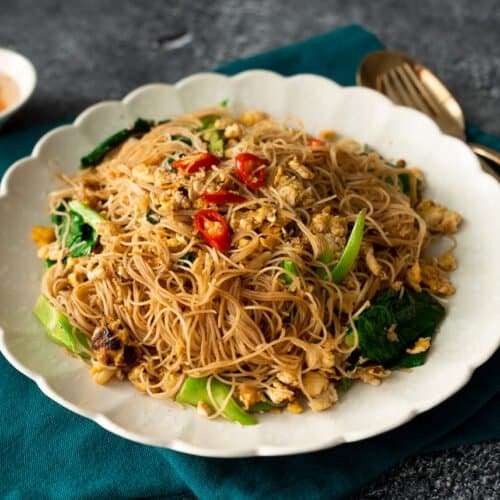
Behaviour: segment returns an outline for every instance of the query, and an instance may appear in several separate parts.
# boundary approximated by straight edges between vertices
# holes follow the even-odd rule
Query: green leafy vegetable
[[[364,226],[366,211],[363,209],[357,216],[352,230],[345,247],[337,263],[330,270],[333,282],[337,283],[341,282],[351,269],[355,262],[360,249],[363,236]],[[330,249],[323,252],[319,257],[320,261],[328,265],[331,263],[332,257],[332,252]],[[328,273],[322,268],[318,268],[316,271],[319,276],[323,279],[328,279]]]
[[[44,262],[44,265],[45,269],[49,269],[51,267],[55,264],[56,264],[56,261],[48,259],[47,258]]]
[[[149,131],[154,124],[153,122],[138,118],[132,127],[120,130],[106,139],[87,155],[81,158],[80,168],[86,168],[98,165],[109,152],[121,144],[130,137],[140,137]]]
[[[190,146],[192,145],[192,140],[183,136],[174,134],[174,135],[170,136],[173,141],[179,141],[184,143]]]
[[[345,377],[344,377],[339,381],[338,385],[339,389],[344,392],[347,392],[352,385],[353,384],[353,380],[349,378]]]
[[[151,224],[155,224],[154,225],[159,223],[161,219],[161,216],[157,213],[151,209],[147,211],[146,218]]]
[[[395,364],[391,366],[392,369],[407,368],[411,368],[420,366],[425,364],[426,359],[428,351],[415,354],[411,354],[405,353]]]
[[[268,401],[260,401],[250,406],[250,407],[248,411],[251,413],[262,413],[270,411],[277,408],[282,408],[283,406],[273,404],[272,402]]]
[[[202,125],[195,130],[197,131],[201,131],[209,129],[214,127],[215,121],[221,117],[218,115],[207,115],[205,116],[200,118],[201,124]]]
[[[176,397],[176,400],[181,403],[197,406],[199,402],[203,402],[207,405],[214,411],[214,409],[209,394],[209,386],[213,399],[218,406],[222,407],[229,395],[231,390],[229,386],[215,379],[208,379],[207,377],[197,378],[188,376]],[[255,417],[245,411],[236,401],[233,397],[230,397],[222,413],[223,417],[230,421],[239,423],[242,425],[254,425],[258,423]]]
[[[60,245],[64,242],[65,246],[69,251],[70,257],[82,257],[90,254],[94,246],[98,240],[98,235],[95,229],[90,225],[85,222],[82,216],[71,210],[65,215],[57,213],[52,215],[52,221],[56,226],[57,237]],[[64,205],[61,205],[57,211],[64,212]]]
[[[228,106],[229,102],[229,99],[225,98],[227,99],[222,100],[219,104],[220,107],[224,107],[224,108]]]
[[[166,159],[163,164],[163,168],[169,172],[175,172],[175,170],[172,166],[172,164],[175,160],[175,158],[174,157],[170,157]]]
[[[44,295],[41,295],[37,301],[33,310],[34,315],[40,322],[46,331],[48,338],[58,344],[63,346],[72,352],[78,355],[84,359],[90,359],[88,341],[84,334],[71,325],[67,317],[58,311]]]
[[[405,350],[421,337],[432,337],[445,314],[445,309],[439,302],[426,292],[418,293],[411,290],[406,290],[401,297],[394,290],[390,289],[376,296],[372,306],[366,310],[355,320],[359,338],[359,350],[362,355],[370,360],[388,367],[417,366],[425,361],[425,356],[415,355],[406,355]],[[390,339],[387,334],[388,330],[394,324],[397,339]],[[346,335],[346,342],[352,345],[353,332],[349,331]]]
[[[188,262],[189,263],[193,263],[196,260],[197,256],[198,255],[194,252],[186,252],[179,260],[179,265],[186,266]]]

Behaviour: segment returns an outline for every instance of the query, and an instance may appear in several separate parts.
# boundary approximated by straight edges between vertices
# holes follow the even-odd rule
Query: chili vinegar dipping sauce
[[[19,88],[17,84],[12,78],[5,74],[0,71],[0,113],[6,110],[12,106],[16,104],[20,96]]]

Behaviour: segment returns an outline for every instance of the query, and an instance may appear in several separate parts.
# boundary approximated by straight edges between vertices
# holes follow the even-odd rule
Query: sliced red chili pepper
[[[263,167],[265,164],[264,160],[250,153],[240,153],[235,158],[235,167],[238,174],[242,181],[251,189],[255,190],[261,188],[265,182],[265,172]]]
[[[224,190],[220,190],[216,192],[205,192],[200,195],[201,198],[208,203],[223,204],[241,203],[247,200],[246,198],[236,193]]]
[[[204,209],[197,212],[194,217],[194,224],[208,244],[222,252],[229,250],[231,243],[231,234],[226,219],[220,213],[213,209]]]
[[[199,152],[181,158],[171,163],[171,166],[174,168],[183,170],[187,173],[193,173],[203,168],[209,168],[220,163],[221,159],[213,154],[204,152]]]
[[[315,138],[311,138],[307,140],[307,146],[312,148],[316,147],[320,147],[325,146],[325,142],[320,139]]]

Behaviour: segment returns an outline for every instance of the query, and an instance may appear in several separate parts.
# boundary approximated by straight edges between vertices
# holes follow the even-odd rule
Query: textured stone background
[[[172,82],[191,73],[212,68],[227,61],[296,41],[348,23],[358,22],[375,32],[389,47],[408,52],[436,72],[456,95],[470,120],[491,133],[500,135],[500,0],[435,0],[403,1],[389,0],[367,1],[312,0],[280,2],[271,0],[241,2],[236,0],[200,1],[187,0],[174,2],[156,0],[144,1],[84,1],[0,0],[0,44],[21,51],[33,61],[39,73],[39,83],[33,99],[5,128],[12,131],[43,122],[72,117],[89,105],[102,99],[118,99],[139,85],[153,81]],[[357,498],[500,498],[500,443],[486,443],[413,458],[395,467],[361,492]],[[172,50],[170,40],[175,40],[184,33],[192,40],[181,47]]]

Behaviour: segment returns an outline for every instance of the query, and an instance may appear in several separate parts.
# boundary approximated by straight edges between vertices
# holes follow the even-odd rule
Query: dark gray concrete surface
[[[491,133],[500,134],[500,0],[341,1],[337,0],[247,1],[228,0],[208,1],[110,1],[0,0],[0,45],[21,51],[34,62],[39,74],[39,83],[32,101],[6,127],[6,131],[20,130],[31,125],[72,117],[89,105],[102,99],[118,99],[139,85],[153,81],[172,82],[191,73],[212,68],[227,61],[293,42],[348,23],[358,22],[375,32],[389,47],[409,53],[435,71],[447,84],[463,106],[467,118]],[[413,458],[395,467],[361,492],[356,498],[500,498],[500,444],[485,443]],[[183,33],[192,40],[174,50],[168,47]]]

